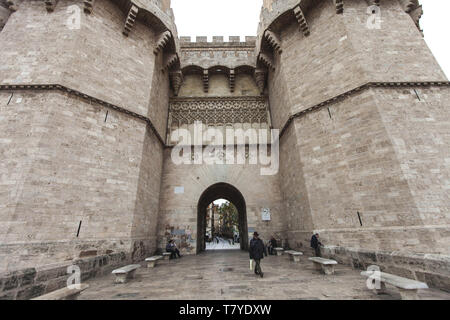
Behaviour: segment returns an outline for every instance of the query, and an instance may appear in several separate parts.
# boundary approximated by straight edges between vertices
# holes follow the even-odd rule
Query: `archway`
[[[241,250],[248,250],[248,234],[247,219],[245,199],[238,189],[227,183],[217,183],[207,188],[200,197],[197,208],[198,212],[197,217],[197,253],[204,251],[206,247],[205,235],[206,231],[206,214],[208,205],[214,201],[221,198],[229,201],[235,205],[239,215],[239,223],[240,245]]]

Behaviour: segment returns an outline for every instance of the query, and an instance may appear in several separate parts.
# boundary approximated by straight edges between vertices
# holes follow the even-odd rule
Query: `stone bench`
[[[425,283],[410,279],[390,274],[389,273],[379,272],[379,279],[376,279],[378,272],[374,271],[363,271],[360,275],[367,277],[372,277],[375,281],[378,280],[380,281],[380,288],[375,288],[374,290],[376,294],[381,294],[386,292],[386,283],[395,286],[398,290],[400,294],[402,300],[418,300],[418,289],[428,289],[428,285]]]
[[[169,260],[171,255],[171,253],[169,252],[163,252],[162,256],[163,254],[163,257],[164,260]]]
[[[310,257],[309,260],[313,262],[316,269],[322,271],[325,275],[330,275],[334,274],[334,267],[337,263],[335,260],[327,259],[319,257]]]
[[[130,279],[134,278],[135,271],[139,268],[140,268],[140,264],[136,264],[132,265],[128,265],[112,271],[112,274],[115,274],[116,277],[115,282],[118,283],[126,283],[128,279]]]
[[[302,252],[298,252],[293,250],[287,250],[289,251],[285,251],[290,257],[292,261],[297,262],[295,263],[300,262],[300,256],[304,255],[303,254]]]
[[[158,260],[163,259],[163,256],[154,256],[152,257],[146,258],[145,260],[147,263],[147,267],[150,268],[154,268],[156,265]]]
[[[89,284],[80,284],[78,285],[71,285],[70,287],[66,287],[49,293],[35,298],[31,300],[76,300],[81,292],[89,288]]]
[[[276,252],[277,256],[281,256],[283,255],[284,249],[280,247],[275,248],[274,249]]]

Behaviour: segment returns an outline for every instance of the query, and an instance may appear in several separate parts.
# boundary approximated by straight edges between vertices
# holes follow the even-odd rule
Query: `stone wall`
[[[97,1],[91,14],[84,14],[82,1],[60,0],[52,12],[48,13],[42,1],[23,1],[0,34],[1,49],[0,98],[0,126],[4,135],[0,141],[3,156],[0,177],[1,218],[0,271],[34,267],[83,257],[122,252],[129,254],[132,260],[139,260],[155,251],[163,145],[166,128],[169,94],[168,72],[163,69],[163,54],[153,55],[157,33],[138,20],[127,38],[122,34],[125,12],[113,1]],[[67,22],[76,4],[81,10],[80,28],[72,28]],[[18,83],[23,90],[11,88]],[[54,85],[44,86],[39,91],[37,85]]]
[[[64,287],[67,285],[67,281],[70,275],[67,268],[75,265],[79,267],[81,272],[81,281],[82,283],[88,279],[96,276],[107,275],[114,269],[123,265],[131,261],[130,256],[123,252],[111,254],[103,255],[94,257],[81,259],[77,259],[71,262],[56,263],[42,267],[32,267],[25,269],[21,269],[10,272],[0,273],[0,300],[28,300],[46,294]]]
[[[160,215],[158,231],[158,244],[161,249],[165,247],[168,238],[174,238],[184,254],[196,254],[197,224],[197,205],[202,194],[207,188],[217,183],[228,183],[240,191],[246,201],[247,221],[249,234],[257,230],[261,235],[262,239],[269,240],[271,234],[275,234],[281,239],[284,227],[283,214],[284,208],[279,187],[279,175],[265,176],[260,175],[260,165],[252,165],[248,163],[244,165],[175,165],[171,159],[172,149],[166,149],[164,155],[164,168],[161,188]],[[261,214],[262,208],[270,208],[272,220],[268,222],[262,221]]]
[[[438,288],[450,292],[450,257],[446,255],[432,254],[408,253],[393,251],[374,251],[334,246],[325,246],[321,251],[324,257],[332,258],[340,263],[352,266],[354,269],[367,270],[369,266],[378,266],[382,272],[385,272],[427,283],[429,287]]]
[[[419,85],[403,85],[403,89],[365,89],[323,104],[319,104],[368,82],[413,81],[446,81],[445,77],[425,43],[413,20],[396,2],[381,3],[383,18],[380,31],[365,28],[367,4],[356,1],[348,1],[343,14],[337,14],[332,1],[323,1],[311,7],[306,16],[311,34],[306,37],[300,32],[296,21],[284,25],[279,31],[283,52],[274,56],[275,72],[270,72],[268,83],[273,126],[285,128],[281,143],[281,171],[284,176],[281,186],[287,208],[295,208],[297,216],[287,209],[289,242],[298,247],[308,245],[312,230],[320,231],[326,243],[346,247],[373,250],[394,250],[448,254],[448,223],[442,212],[448,212],[446,190],[449,171],[446,164],[448,144],[445,132],[449,130],[447,122],[438,120],[447,117],[445,98],[449,92],[446,86],[426,89]],[[406,39],[407,47],[402,46],[399,38]],[[293,184],[297,185],[297,195],[292,192]],[[290,175],[291,171],[302,176]],[[284,127],[290,116],[290,123]]]
[[[107,252],[130,251],[134,241],[142,239],[149,242],[152,238],[149,234],[156,224],[158,203],[152,195],[159,193],[162,149],[160,143],[147,127],[144,121],[76,99],[58,92],[13,91],[0,93],[2,104],[1,128],[4,133],[0,144],[3,156],[1,175],[2,203],[1,227],[2,270],[20,267],[28,267],[75,258],[84,254],[95,255]],[[150,252],[155,244],[147,243],[146,247]],[[80,220],[82,226],[77,237]]]

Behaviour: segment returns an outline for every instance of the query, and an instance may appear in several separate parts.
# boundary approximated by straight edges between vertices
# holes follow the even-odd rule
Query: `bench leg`
[[[156,265],[156,261],[151,261],[147,263],[147,267],[150,268],[154,268]]]
[[[398,288],[402,300],[418,300],[418,290],[416,289],[405,290],[405,289]]]
[[[127,282],[127,274],[116,274],[115,283],[120,283],[122,284]]]
[[[127,276],[127,279],[133,279],[135,276],[136,269],[131,271],[130,271]]]
[[[300,257],[298,256],[292,256],[293,261],[296,263],[300,262]]]
[[[315,269],[319,271],[322,271],[322,265],[316,262],[313,262]]]
[[[322,265],[322,269],[324,273],[324,274],[329,275],[333,275],[335,273],[334,269],[334,265]]]
[[[380,287],[378,290],[377,288],[373,289],[374,293],[378,295],[382,294],[386,294],[386,286],[384,282],[380,282]]]

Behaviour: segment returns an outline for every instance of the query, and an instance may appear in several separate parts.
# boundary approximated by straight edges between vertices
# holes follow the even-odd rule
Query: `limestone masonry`
[[[417,0],[264,0],[257,36],[244,38],[215,36],[210,43],[206,37],[179,37],[169,0],[0,0],[0,243],[0,299],[26,299],[65,286],[67,265],[80,265],[84,279],[109,272],[116,266],[139,261],[165,248],[167,238],[175,239],[183,254],[196,254],[205,249],[206,205],[219,198],[231,200],[239,211],[241,246],[246,249],[248,235],[257,230],[266,241],[272,234],[283,241],[283,247],[308,251],[312,231],[318,231],[325,246],[325,255],[362,270],[373,264],[395,274],[426,282],[431,286],[450,291],[450,84],[424,41],[419,22],[423,10]],[[246,155],[245,164],[176,164],[170,159],[175,145],[172,134],[182,127],[193,132],[195,121],[201,121],[205,128],[279,129],[279,172],[274,175],[260,175],[263,165],[249,163],[250,142],[241,143]],[[262,221],[261,211],[270,208],[271,221]]]

